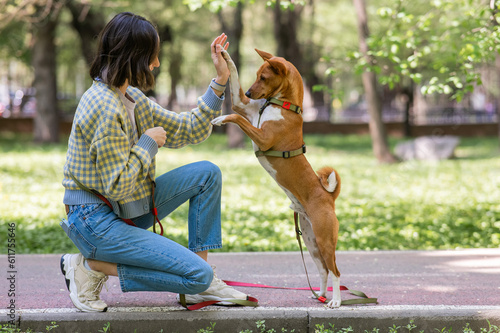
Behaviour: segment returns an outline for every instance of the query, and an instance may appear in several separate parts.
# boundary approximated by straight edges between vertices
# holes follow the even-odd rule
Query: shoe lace
[[[104,285],[106,289],[108,292],[108,288],[106,282],[108,280],[108,276],[104,275],[103,277],[99,277],[94,275],[89,275],[89,290],[94,299],[100,299],[99,296],[102,289]]]
[[[213,275],[212,286],[217,286],[220,288],[224,288],[229,287],[225,282],[218,277],[215,271],[216,266],[212,266],[213,271]]]

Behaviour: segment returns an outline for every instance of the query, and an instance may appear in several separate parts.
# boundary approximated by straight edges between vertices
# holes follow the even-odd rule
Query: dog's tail
[[[335,200],[339,196],[341,185],[341,180],[339,175],[336,170],[331,167],[324,167],[317,171],[317,174],[323,187],[329,192],[331,192]]]

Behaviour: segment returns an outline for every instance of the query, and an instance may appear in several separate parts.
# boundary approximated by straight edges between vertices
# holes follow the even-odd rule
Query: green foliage
[[[205,6],[209,8],[211,11],[216,12],[227,6],[235,6],[241,1],[239,0],[183,0],[183,4],[187,5],[191,11],[194,11],[199,9]],[[254,1],[249,1],[252,2]]]
[[[11,23],[5,27],[1,28],[0,43],[0,59],[16,59],[21,61],[26,64],[28,64],[30,60],[30,55],[28,52],[28,45],[30,41],[26,25],[21,22],[15,22]]]
[[[314,333],[345,333],[354,332],[351,326],[344,328],[338,329],[340,330],[335,330],[335,325],[330,323],[329,326],[331,327],[326,329],[324,324],[316,324]]]
[[[412,249],[493,248],[500,247],[500,156],[495,138],[479,138],[463,139],[456,151],[457,158],[436,163],[419,161],[407,162],[394,165],[378,165],[372,156],[370,138],[365,136],[308,135],[304,139],[308,147],[307,157],[314,169],[327,165],[335,166],[342,178],[342,191],[336,203],[336,212],[340,222],[338,250]],[[244,150],[227,150],[225,135],[212,135],[205,143],[176,150],[161,149],[157,157],[157,175],[182,165],[201,160],[210,160],[221,168],[223,176],[222,214],[223,251],[290,251],[297,250],[289,199],[258,163],[251,151],[250,144]],[[60,253],[77,251],[58,224],[65,215],[62,200],[64,190],[61,184],[66,145],[33,145],[30,137],[1,133],[0,139],[0,226],[5,233],[7,223],[16,223],[16,249],[18,253]],[[184,204],[163,220],[166,236],[183,245],[187,245],[187,225],[188,205]]]
[[[330,328],[325,328],[325,324],[316,324],[315,328],[314,333],[337,333],[354,332],[351,326],[343,328],[336,330],[334,324],[329,324]],[[410,321],[406,326],[401,326],[393,324],[393,326],[389,327],[387,332],[394,333],[412,332],[412,330],[417,329],[417,325],[414,324],[414,320],[410,320]],[[487,320],[488,328],[481,328],[480,331],[482,333],[500,333],[500,329],[497,325],[493,325]],[[475,332],[470,328],[470,324],[466,323],[465,327],[461,327],[461,332],[466,333],[471,333]],[[452,327],[447,328],[445,327],[440,329],[436,328],[433,331],[444,333],[453,331]],[[371,331],[364,330],[364,333],[377,333],[381,331],[379,328],[374,327]],[[425,331],[420,329],[419,333],[423,333]],[[386,332],[384,329],[383,332]]]
[[[392,88],[410,80],[422,85],[422,94],[446,94],[459,101],[477,85],[481,84],[479,69],[486,63],[493,62],[500,49],[500,27],[492,21],[498,21],[498,15],[489,9],[489,1],[451,0],[437,0],[429,1],[427,6],[401,0],[392,0],[377,10],[380,25],[384,27],[380,33],[373,33],[369,41],[370,55],[374,59],[373,63],[369,62],[358,52],[352,52],[349,58],[355,62],[355,72],[373,71],[377,73],[381,83]]]
[[[46,326],[46,330],[47,332],[52,330],[60,326],[58,325],[57,325],[55,321],[53,321],[50,323],[51,324]]]
[[[22,331],[21,329],[16,327],[12,325],[1,325],[0,323],[0,332],[9,333],[33,333],[33,330],[29,328],[25,330]],[[55,321],[53,321],[48,325],[47,324],[45,329],[46,331],[47,332],[51,331],[59,327]]]
[[[276,333],[278,332],[274,329],[267,329],[265,324],[265,320],[261,320],[256,322],[257,329],[257,333]],[[253,330],[246,329],[246,330],[238,332],[241,333],[253,333]],[[288,332],[288,330],[284,328],[282,328],[280,332],[284,333]],[[293,329],[289,332],[292,333],[296,331]]]
[[[329,328],[325,328],[325,324],[315,324],[314,333],[345,333],[354,332],[352,326],[345,327],[336,330],[334,324],[329,323]],[[401,327],[394,324],[392,327],[389,327],[389,332],[393,333],[404,332],[410,332],[418,327],[414,324],[414,320],[410,320],[408,324],[403,327],[403,331],[400,331]],[[21,329],[5,325],[4,326],[0,324],[0,332],[11,333],[32,333],[33,331],[29,328],[25,331],[21,331]],[[276,329],[266,329],[265,320],[256,321],[257,331],[256,333],[276,333]],[[480,328],[480,333],[500,333],[500,328],[486,320],[489,326]],[[209,326],[198,330],[197,333],[214,333],[216,324],[215,322],[211,322]],[[475,331],[470,328],[470,324],[466,322],[466,326],[460,330],[464,333],[474,333]],[[111,325],[109,321],[105,326],[101,329],[97,332],[111,332]],[[440,329],[436,328],[432,330],[443,333],[448,332],[452,332],[452,327],[447,328],[445,327]],[[46,332],[59,327],[55,322],[51,322],[51,325],[46,326]],[[365,330],[364,333],[377,333],[381,330],[375,327],[370,331]],[[253,333],[253,330],[246,329],[238,333]],[[288,329],[282,328],[280,332],[287,333]],[[290,333],[295,332],[295,329],[291,329]],[[424,333],[424,330],[420,330],[419,333]],[[159,332],[160,333],[164,332],[162,328]],[[138,332],[136,328],[133,332]]]
[[[101,333],[106,333],[111,332],[111,326],[110,322],[107,322],[103,327],[101,330],[98,331]]]
[[[240,2],[253,4],[256,0],[183,0],[183,4],[187,5],[192,11],[198,10],[203,7],[207,7],[213,12],[217,12],[228,6],[235,6]],[[280,5],[283,10],[293,10],[295,5],[304,5],[305,1],[303,0],[281,0]],[[276,0],[267,0],[265,5],[273,7],[276,3]]]
[[[213,333],[215,328],[216,323],[211,322],[209,327],[206,327],[208,328],[198,330],[197,333]]]

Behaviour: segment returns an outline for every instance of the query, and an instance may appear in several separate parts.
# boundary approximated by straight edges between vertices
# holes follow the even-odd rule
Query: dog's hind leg
[[[316,205],[315,209],[306,210],[310,219],[312,228],[316,237],[316,241],[319,253],[326,266],[328,271],[332,276],[332,285],[333,291],[332,300],[328,303],[328,307],[333,308],[341,306],[340,283],[340,273],[337,268],[335,254],[335,250],[337,243],[339,224],[334,212],[335,211],[322,209]]]
[[[316,242],[316,238],[313,231],[312,226],[307,216],[303,214],[299,214],[300,218],[300,226],[303,240],[317,268],[320,275],[321,282],[320,287],[320,291],[317,295],[325,297],[327,292],[328,273],[328,269],[326,264],[322,257]]]

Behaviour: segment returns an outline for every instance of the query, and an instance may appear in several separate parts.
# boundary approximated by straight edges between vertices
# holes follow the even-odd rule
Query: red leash
[[[272,286],[261,284],[248,283],[233,281],[224,280],[225,283],[230,286],[248,287],[265,288],[277,289],[294,290],[308,290],[319,291],[321,288],[313,287],[284,287]],[[377,298],[370,298],[364,293],[360,291],[350,289],[345,286],[341,285],[340,288],[341,291],[347,291],[351,294],[362,298],[360,299],[352,299],[344,300],[340,303],[343,305],[360,304],[374,303],[378,303]],[[325,297],[318,297],[315,293],[315,295],[320,302],[325,303],[328,301]],[[333,287],[328,287],[326,291],[333,291]]]
[[[310,288],[308,287],[284,287],[272,286],[261,284],[248,283],[233,281],[227,280],[223,280],[227,285],[232,286],[246,287],[265,288],[277,289],[294,290],[310,290]],[[344,286],[340,286],[340,290],[348,290],[348,288]],[[333,287],[328,287],[327,291],[333,291]],[[318,291],[321,289],[317,287],[312,289]]]
[[[292,290],[310,290],[320,302],[325,303],[328,301],[326,297],[320,296],[314,291],[320,291],[320,288],[313,288],[310,283],[300,238],[302,234],[299,227],[299,218],[297,212],[294,215],[297,241],[298,241],[300,250],[309,287],[282,287],[251,283],[240,282],[227,280],[222,280],[229,286],[247,287],[266,288]],[[247,306],[251,306],[255,307],[258,306],[258,299],[248,296],[247,295],[247,300],[235,299],[227,299],[220,301],[207,301],[189,306],[186,304],[185,295],[180,294],[180,302],[187,310],[197,310],[207,306],[223,302],[229,302],[240,305]],[[345,286],[341,285],[339,289],[342,291],[347,291],[351,294],[360,297],[359,299],[349,299],[341,301],[341,305],[363,304],[372,303],[378,304],[377,298],[370,298],[364,293],[360,291],[350,289]],[[333,287],[328,287],[326,291],[333,291]]]
[[[226,299],[218,301],[206,301],[202,302],[189,306],[186,303],[185,296],[184,294],[180,294],[180,302],[182,306],[191,311],[200,309],[210,305],[225,302],[225,303],[230,302],[236,305],[241,305],[246,306],[257,307],[258,305],[258,300],[253,297],[249,296],[248,295],[246,300],[238,299]]]
[[[156,223],[158,223],[160,227],[160,231],[159,235],[163,235],[164,231],[163,227],[158,217],[157,208],[155,207],[154,200],[154,190],[156,185],[154,181],[152,181],[152,198],[153,196],[152,202],[153,206],[152,211],[153,217],[154,215],[155,220],[153,224],[153,232],[156,233]],[[97,196],[100,199],[112,210],[113,210],[113,206],[111,205],[110,201],[97,191],[95,190],[90,190],[90,192]],[[121,218],[125,223],[131,226],[137,227],[137,226],[131,219]]]
[[[309,289],[313,294],[320,302],[325,303],[328,301],[325,297],[319,295],[314,291],[320,289],[316,288],[313,288],[310,282],[305,261],[304,256],[301,240],[302,233],[299,227],[299,214],[296,212],[294,212],[294,221],[296,233],[296,238],[298,242],[305,271],[309,288]],[[345,300],[341,301],[341,305],[361,304],[372,303],[378,303],[377,298],[370,298],[364,293],[360,291],[352,290],[344,286],[340,286],[340,290],[346,290],[353,295],[360,297],[362,299],[353,299]],[[327,289],[333,291],[331,287]]]

